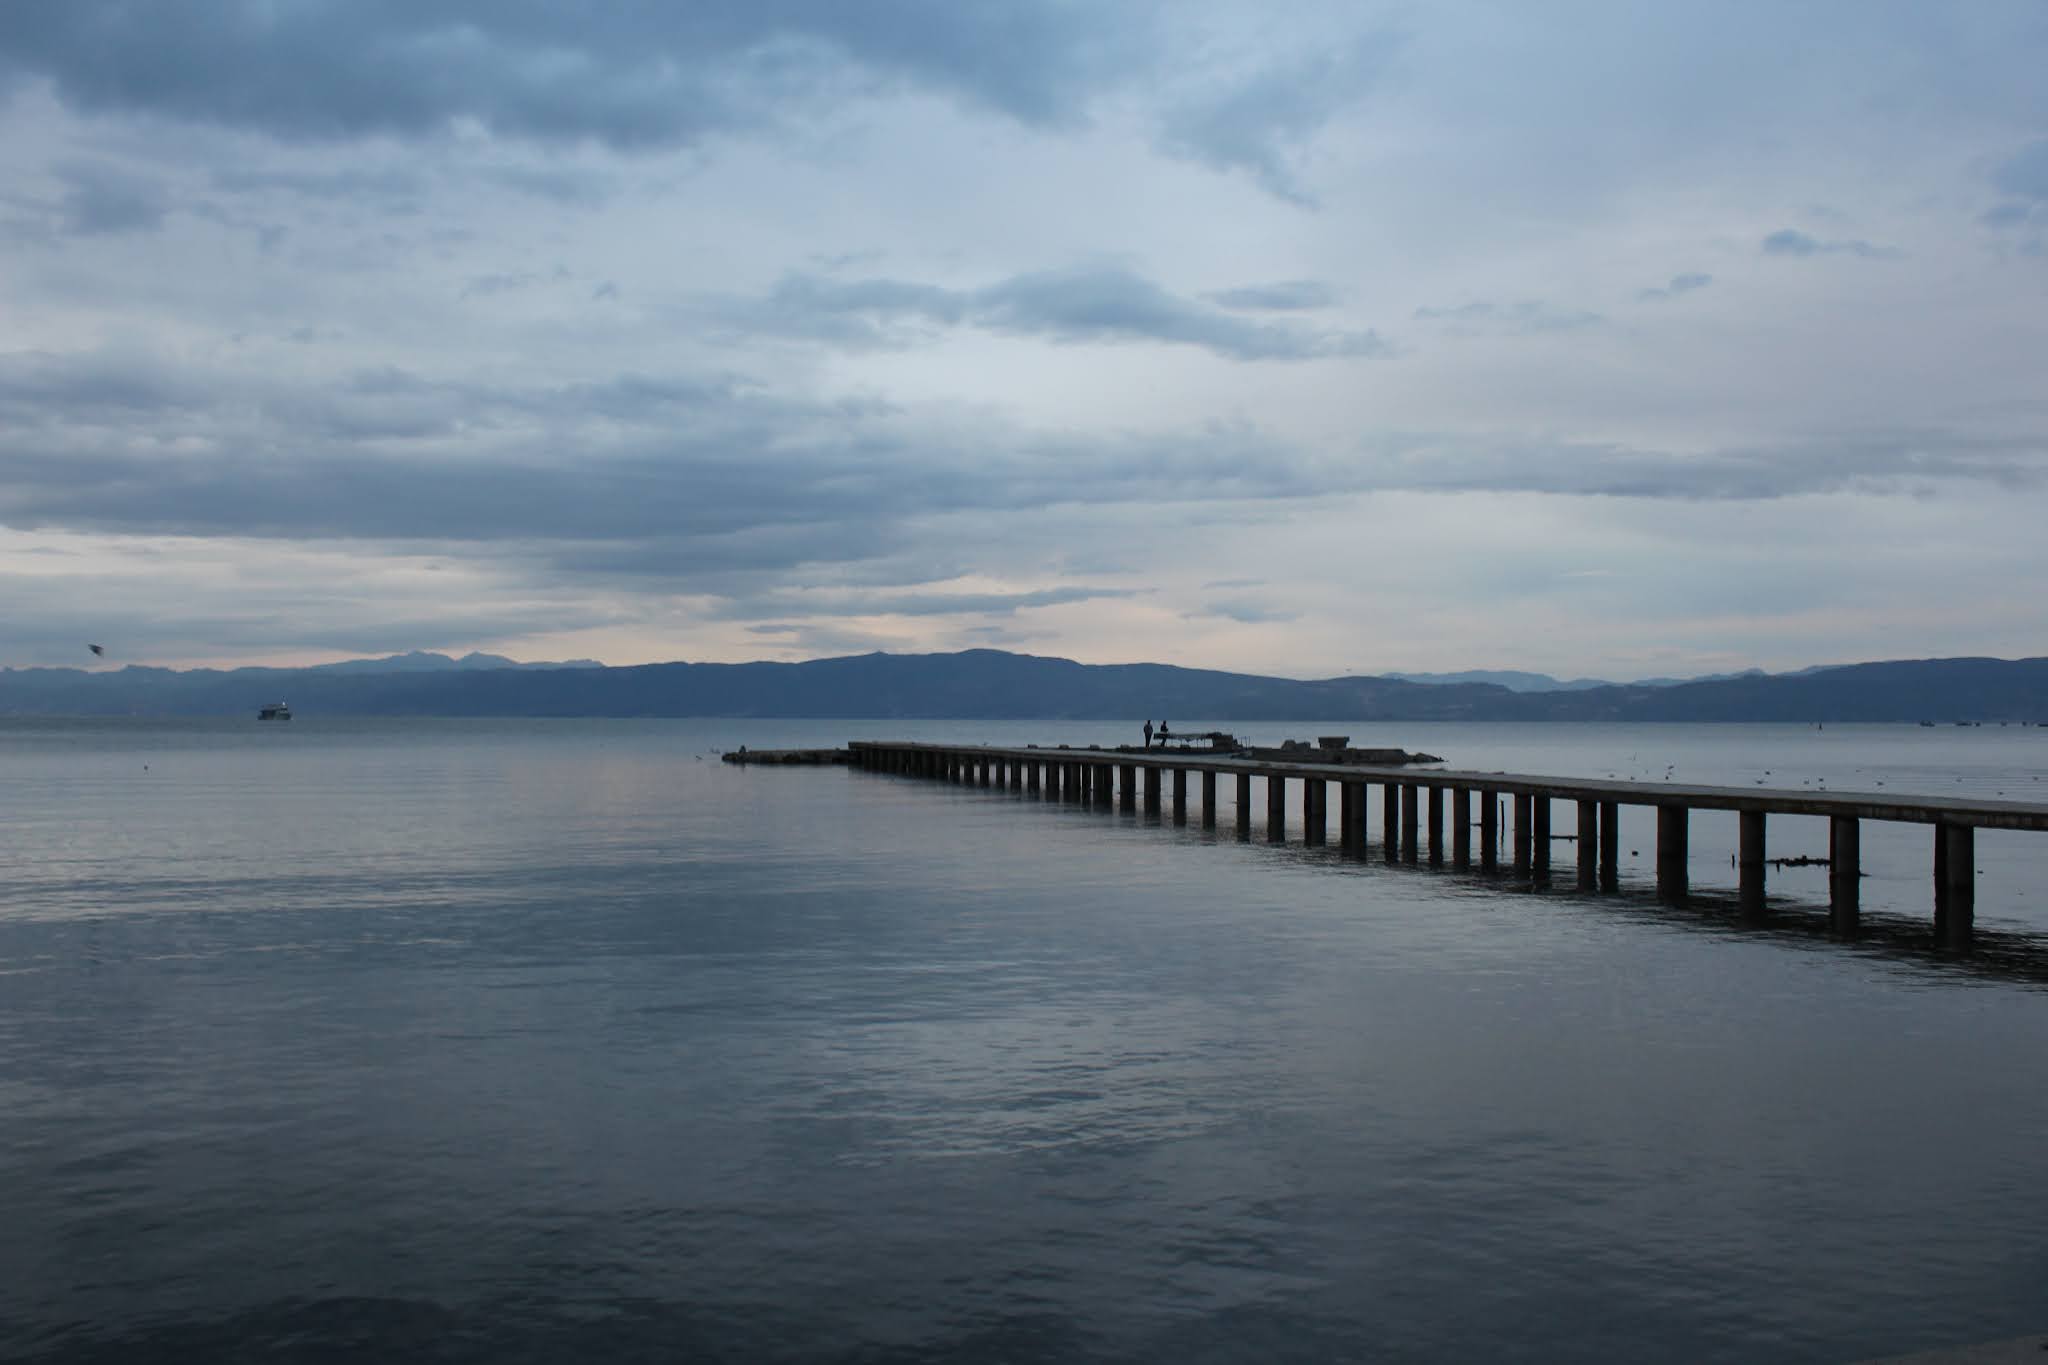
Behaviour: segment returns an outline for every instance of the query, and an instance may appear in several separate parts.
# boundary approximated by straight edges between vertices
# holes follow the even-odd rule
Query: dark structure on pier
[[[1174,823],[1190,819],[1189,773],[1200,779],[1200,821],[1209,828],[1218,822],[1217,782],[1226,778],[1235,782],[1235,824],[1240,836],[1252,834],[1251,780],[1264,779],[1267,839],[1285,840],[1286,783],[1303,783],[1304,842],[1317,846],[1329,840],[1329,788],[1338,788],[1338,841],[1361,858],[1370,854],[1369,792],[1380,787],[1381,853],[1385,861],[1501,871],[1504,850],[1509,871],[1549,877],[1553,806],[1568,801],[1576,821],[1576,881],[1581,890],[1617,890],[1620,805],[1651,807],[1657,811],[1656,877],[1659,896],[1680,901],[1687,895],[1689,815],[1694,809],[1735,811],[1739,819],[1738,891],[1745,908],[1763,906],[1767,818],[1773,814],[1823,817],[1830,822],[1830,911],[1835,928],[1852,931],[1860,921],[1860,823],[1869,820],[1922,824],[1932,830],[1935,926],[1938,940],[1955,946],[1970,941],[1974,920],[1976,829],[2048,830],[2048,806],[1924,797],[1677,785],[1294,761],[1193,752],[979,747],[860,741],[848,745],[852,765],[866,770],[1001,787],[1072,801],[1161,814],[1163,778],[1170,776]],[[1512,819],[1504,832],[1499,815],[1504,797],[1511,802]],[[1474,796],[1478,801],[1478,850],[1471,848]]]

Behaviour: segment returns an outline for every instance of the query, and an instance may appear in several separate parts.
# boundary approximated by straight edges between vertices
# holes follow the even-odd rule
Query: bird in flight
[[[103,657],[105,653],[104,646],[97,644],[89,644],[88,648],[93,655]]]

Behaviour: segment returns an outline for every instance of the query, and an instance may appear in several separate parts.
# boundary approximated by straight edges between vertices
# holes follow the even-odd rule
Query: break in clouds
[[[572,12],[463,3],[134,6],[77,0],[0,8],[0,552],[13,665],[75,661],[73,635],[117,637],[129,661],[284,661],[423,647],[631,661],[1002,645],[1100,660],[1143,658],[1290,673],[1509,666],[1622,675],[1936,652],[2025,654],[2045,623],[2031,604],[1942,615],[1965,576],[2031,565],[2048,418],[2038,394],[2048,194],[2047,38],[2034,7],[1732,6],[1683,16],[1586,3],[1536,21],[1506,7],[984,4],[595,6]]]

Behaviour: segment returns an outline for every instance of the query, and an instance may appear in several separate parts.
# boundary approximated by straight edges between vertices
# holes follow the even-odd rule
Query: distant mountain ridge
[[[575,660],[555,662],[521,662],[499,655],[472,652],[458,658],[435,652],[411,651],[406,653],[378,658],[355,659],[307,667],[306,672],[367,674],[374,673],[443,671],[453,670],[598,668],[605,666],[597,660]]]
[[[1602,685],[1571,690],[1519,691],[1488,682],[1425,683],[1389,676],[1296,680],[1158,664],[1087,665],[1060,658],[974,650],[932,655],[871,654],[791,663],[511,666],[420,661],[369,671],[338,665],[299,669],[171,670],[133,666],[103,673],[72,669],[0,670],[0,715],[251,715],[261,703],[286,698],[298,713],[470,716],[670,716],[951,719],[1105,719],[1701,721],[2048,721],[2048,659],[1973,658],[1888,661],[1668,684]]]

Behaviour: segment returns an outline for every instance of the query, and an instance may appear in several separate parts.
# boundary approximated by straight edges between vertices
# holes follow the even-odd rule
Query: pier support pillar
[[[1028,794],[1040,794],[1042,786],[1040,763],[1035,760],[1029,760],[1024,763],[1025,787]]]
[[[1320,778],[1310,778],[1303,781],[1304,843],[1310,846],[1321,846],[1327,842],[1327,782]]]
[[[1428,851],[1428,864],[1433,867],[1441,867],[1445,861],[1444,832],[1444,792],[1441,787],[1431,786],[1427,793]]]
[[[1482,789],[1479,794],[1480,808],[1480,864],[1482,871],[1490,873],[1498,869],[1498,795],[1495,791]]]
[[[1285,814],[1285,778],[1270,774],[1266,776],[1267,810],[1267,838],[1270,843],[1284,842]]]
[[[1456,788],[1451,791],[1452,859],[1454,867],[1460,870],[1469,869],[1471,864],[1471,794],[1468,788]]]
[[[1239,771],[1235,776],[1235,831],[1240,838],[1249,839],[1251,831],[1251,774]]]
[[[1357,784],[1342,781],[1339,785],[1339,847],[1347,853],[1355,853]]]
[[[1536,879],[1547,880],[1551,870],[1551,827],[1552,803],[1549,795],[1540,794],[1532,796],[1532,827],[1531,872]]]
[[[1013,760],[1009,765],[1010,773],[1010,784],[1012,792],[1022,792],[1025,784],[1024,770],[1027,765],[1020,761]]]
[[[1368,811],[1370,784],[1361,782],[1347,784],[1352,796],[1352,817],[1353,823],[1350,834],[1354,855],[1363,860],[1368,854]]]
[[[1399,811],[1399,783],[1388,782],[1382,785],[1382,820],[1383,854],[1385,861],[1390,864],[1397,862],[1399,858],[1400,828]]]
[[[1764,909],[1767,855],[1766,812],[1759,810],[1739,811],[1738,868],[1738,899],[1744,914],[1759,915]]]
[[[1618,890],[1619,808],[1618,802],[1600,802],[1599,858],[1599,882],[1601,891],[1612,892]]]
[[[1531,868],[1532,833],[1531,822],[1532,800],[1527,793],[1516,793],[1513,798],[1513,872],[1518,875],[1527,875]]]
[[[1175,768],[1172,775],[1173,821],[1178,825],[1187,823],[1187,770],[1183,768]]]
[[[1144,813],[1151,816],[1157,816],[1161,809],[1161,772],[1157,767],[1147,766],[1144,770]]]
[[[1115,765],[1108,763],[1093,764],[1095,772],[1095,782],[1094,799],[1097,806],[1106,809],[1112,807],[1114,800],[1114,787]]]
[[[1860,825],[1855,816],[1833,816],[1830,821],[1830,921],[1835,932],[1846,934],[1855,932],[1860,922]]]
[[[1688,889],[1688,860],[1689,810],[1683,804],[1658,805],[1657,880],[1657,894],[1661,900],[1681,903],[1686,897]]]
[[[1202,826],[1206,829],[1214,829],[1217,825],[1217,773],[1212,770],[1202,770],[1200,787],[1203,813]]]
[[[1939,824],[1935,826],[1937,898],[1936,903],[1936,932],[1938,941],[1946,947],[1964,947],[1970,943],[1974,929],[1974,826]]]
[[[1413,864],[1419,860],[1419,792],[1415,784],[1402,784],[1400,788],[1401,843],[1401,859],[1404,863]]]
[[[1126,812],[1135,812],[1137,805],[1137,769],[1135,765],[1125,764],[1120,767],[1120,802],[1122,810]]]
[[[1597,863],[1599,848],[1598,805],[1594,801],[1582,799],[1576,802],[1577,814],[1577,881],[1579,890],[1589,892],[1597,888]]]

